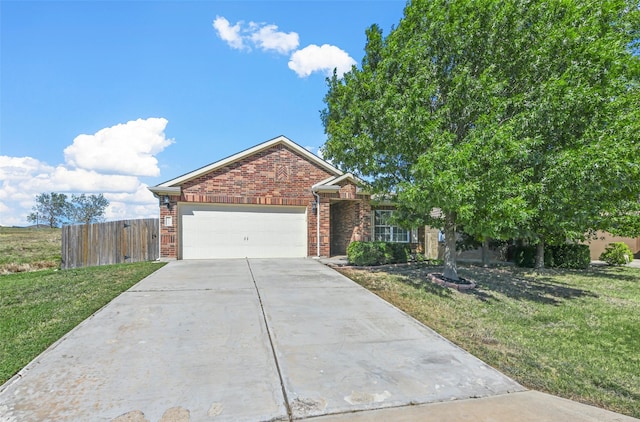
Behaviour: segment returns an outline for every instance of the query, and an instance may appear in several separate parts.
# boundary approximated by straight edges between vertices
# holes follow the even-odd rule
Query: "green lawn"
[[[85,319],[108,303],[122,292],[161,267],[162,263],[147,262],[143,263],[124,264],[69,270],[45,270],[4,275],[0,275],[0,386],[48,347]]]
[[[530,270],[508,267],[484,269],[476,267],[460,268],[460,275],[480,283],[477,288],[466,293],[444,288],[425,281],[425,273],[443,271],[440,267],[399,266],[373,270],[343,268],[342,272],[357,282],[405,311],[457,344],[527,387],[640,418],[640,268],[596,268],[585,271],[548,270],[536,275]]]

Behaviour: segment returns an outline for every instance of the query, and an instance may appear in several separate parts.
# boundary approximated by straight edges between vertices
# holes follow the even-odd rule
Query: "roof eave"
[[[169,187],[176,186],[210,172],[231,164],[259,152],[279,144],[284,144],[310,161],[324,169],[328,172],[335,175],[331,177],[341,176],[345,173],[332,165],[294,142],[286,137],[281,135],[275,138],[257,145],[228,157],[210,164],[158,185],[158,187]]]
[[[165,195],[173,196],[181,194],[181,190],[180,186],[172,187],[167,187],[159,185],[160,186],[148,187],[148,190],[152,192],[157,197]]]
[[[312,187],[312,191],[317,192],[337,192],[341,189],[341,185],[317,185]]]

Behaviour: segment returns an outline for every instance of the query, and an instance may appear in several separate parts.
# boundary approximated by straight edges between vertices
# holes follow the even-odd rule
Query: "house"
[[[396,227],[388,223],[389,209],[372,209],[370,195],[360,190],[358,179],[349,173],[345,173],[284,136],[280,136],[241,152],[150,188],[160,203],[160,257],[166,259],[186,259],[330,256],[345,254],[349,243],[356,240],[368,240],[372,238],[409,243],[424,240],[424,229],[415,233]]]
[[[606,232],[600,231],[596,234],[596,238],[585,242],[589,245],[591,260],[599,260],[602,253],[609,244],[613,242],[622,242],[628,245],[633,253],[635,259],[640,259],[640,237],[634,238],[616,236]]]

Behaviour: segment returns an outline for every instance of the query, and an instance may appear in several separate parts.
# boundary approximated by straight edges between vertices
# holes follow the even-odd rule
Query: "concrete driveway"
[[[500,401],[517,403],[524,388],[346,278],[312,259],[249,260],[173,261],[126,292],[65,336],[0,389],[0,421],[72,420],[77,421],[260,421],[301,419],[324,415],[317,420],[428,420],[427,415],[438,416],[438,410],[424,410],[427,403],[460,402],[455,420],[464,420],[463,415],[481,415],[473,410],[460,413],[464,403],[483,403],[470,398],[489,397],[486,407],[500,408]],[[488,419],[475,418],[467,420],[506,420],[492,417]]]

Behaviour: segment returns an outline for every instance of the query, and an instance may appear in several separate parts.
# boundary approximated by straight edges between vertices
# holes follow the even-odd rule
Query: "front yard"
[[[66,270],[46,270],[0,275],[0,386],[39,354],[85,319],[142,279],[165,264],[155,262],[145,262]]]
[[[450,340],[527,387],[640,418],[640,268],[594,268],[585,271],[549,270],[537,274],[527,269],[508,267],[489,268],[469,267],[460,268],[460,275],[478,283],[478,288],[465,292],[447,289],[426,281],[425,274],[443,269],[421,265],[402,265],[373,268],[343,267],[339,271],[408,313]]]

